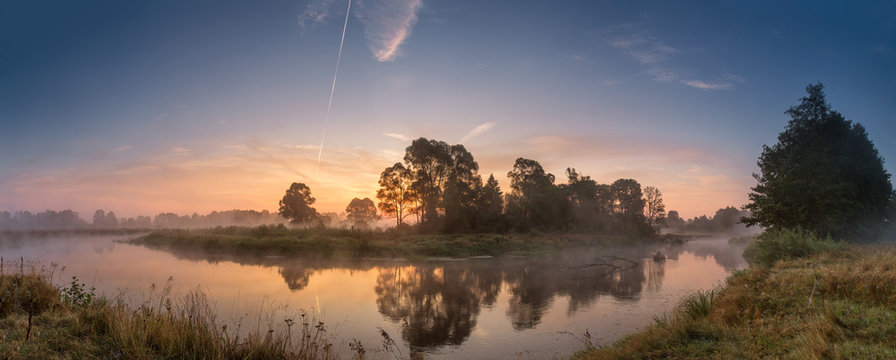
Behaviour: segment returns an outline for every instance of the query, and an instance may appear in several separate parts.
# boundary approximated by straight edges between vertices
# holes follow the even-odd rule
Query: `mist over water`
[[[25,264],[55,272],[54,283],[67,284],[73,275],[108,297],[122,296],[134,306],[157,300],[167,285],[173,298],[199,288],[208,295],[220,322],[243,332],[272,329],[285,332],[285,318],[299,319],[303,311],[324,321],[336,339],[336,346],[349,352],[347,343],[356,338],[372,349],[382,343],[378,328],[382,328],[397,341],[404,354],[423,353],[428,358],[505,358],[509,357],[542,358],[568,354],[584,346],[579,340],[587,329],[595,343],[607,343],[650,324],[654,315],[672,310],[682,298],[696,290],[715,287],[734,270],[746,266],[741,255],[745,244],[729,244],[727,237],[697,239],[681,245],[663,245],[564,252],[541,256],[451,260],[345,259],[258,257],[238,257],[202,252],[172,252],[166,249],[151,249],[117,242],[122,236],[72,236],[25,239],[2,239],[0,250],[8,270],[22,258],[33,262]],[[650,256],[659,250],[669,258],[664,262],[655,262]]]

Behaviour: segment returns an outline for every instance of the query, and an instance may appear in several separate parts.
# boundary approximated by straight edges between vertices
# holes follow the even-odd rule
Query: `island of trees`
[[[635,179],[620,179],[610,184],[600,184],[571,167],[566,170],[567,183],[557,184],[554,175],[545,171],[538,161],[518,157],[507,175],[510,180],[510,192],[505,194],[492,173],[483,183],[479,167],[472,154],[462,144],[450,145],[443,141],[420,138],[413,141],[405,150],[404,161],[385,168],[380,175],[376,209],[369,198],[352,200],[345,211],[355,224],[362,224],[379,218],[377,212],[393,220],[397,230],[424,233],[489,233],[539,231],[569,231],[648,236],[655,234],[664,226],[666,213],[660,190],[650,186],[643,188]],[[318,215],[308,186],[302,183],[293,183],[280,202],[280,214],[295,224],[312,223]]]

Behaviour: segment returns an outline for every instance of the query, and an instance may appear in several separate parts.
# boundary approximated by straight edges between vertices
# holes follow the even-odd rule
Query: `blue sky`
[[[894,173],[896,109],[896,1],[843,2],[502,1],[357,0],[352,3],[329,122],[325,118],[348,1],[317,0],[310,2],[165,1],[149,2],[92,1],[76,2],[14,1],[0,4],[0,137],[8,155],[0,159],[0,210],[76,209],[85,217],[100,207],[127,216],[168,211],[187,213],[236,208],[273,209],[291,181],[309,183],[323,211],[341,211],[352,197],[373,197],[380,171],[400,159],[411,139],[422,136],[466,145],[480,163],[482,174],[494,173],[506,188],[505,176],[517,156],[534,158],[563,180],[564,169],[571,166],[605,184],[626,177],[663,190],[668,209],[677,209],[685,216],[697,216],[725,206],[745,204],[762,144],[772,144],[787,122],[784,110],[798,102],[807,84],[822,81],[833,108],[866,126],[890,173]],[[317,161],[323,132],[325,136],[320,167]]]

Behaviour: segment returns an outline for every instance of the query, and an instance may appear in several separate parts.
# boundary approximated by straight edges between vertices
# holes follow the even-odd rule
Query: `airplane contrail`
[[[337,58],[336,68],[332,82],[328,105],[325,121],[322,133],[317,166],[317,171],[318,175],[321,161],[324,142],[326,131],[326,126],[329,121],[335,89],[336,80],[338,75],[339,65],[340,64],[344,41],[351,4],[351,0],[349,0],[348,3],[344,25]]]

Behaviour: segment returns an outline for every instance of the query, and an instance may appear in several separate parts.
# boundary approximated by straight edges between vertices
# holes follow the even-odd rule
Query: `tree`
[[[563,228],[568,222],[566,210],[567,206],[562,193],[554,184],[555,176],[546,172],[536,160],[518,158],[515,162],[513,170],[507,173],[511,181],[511,192],[508,196],[507,202],[508,206],[508,215],[513,218],[516,228],[525,229],[532,226],[553,229]]]
[[[96,228],[100,228],[105,227],[106,221],[106,216],[104,210],[100,209],[94,212],[92,225]]]
[[[666,225],[670,228],[676,231],[680,232],[685,230],[686,225],[686,221],[680,217],[679,212],[675,210],[668,211],[668,214],[666,220]]]
[[[665,207],[663,203],[662,194],[660,190],[652,186],[648,186],[644,188],[645,216],[648,224],[653,228],[655,232],[658,232],[660,228],[664,227],[666,218]]]
[[[311,205],[317,200],[311,196],[310,188],[303,183],[292,183],[292,184],[282,199],[279,203],[279,214],[288,220],[293,224],[297,224],[309,221],[317,217],[317,211]]]
[[[377,209],[374,203],[371,199],[367,198],[362,199],[354,198],[349,203],[345,210],[347,214],[347,219],[359,227],[368,227],[368,222],[377,220],[381,217],[377,214]]]
[[[504,229],[504,219],[503,215],[504,203],[503,195],[498,183],[494,176],[490,175],[481,191],[478,204],[478,210],[480,222],[480,229],[489,232],[496,232]]]
[[[477,215],[477,202],[482,190],[482,183],[481,178],[478,174],[478,164],[473,158],[472,154],[467,151],[463,145],[451,145],[449,152],[451,160],[448,179],[446,182],[442,198],[441,207],[444,211],[444,219],[443,230],[449,232],[462,232],[471,230],[479,225],[480,220]]]
[[[617,216],[620,220],[623,230],[628,233],[639,234],[646,233],[650,229],[647,225],[646,219],[644,215],[645,207],[645,201],[643,197],[640,184],[635,179],[618,179],[611,186]]]
[[[438,208],[441,204],[443,190],[449,177],[452,162],[451,153],[451,147],[443,141],[431,140],[422,137],[412,142],[406,149],[404,160],[413,177],[412,187],[419,203],[417,210],[420,214],[420,222],[432,227],[439,215]]]
[[[603,207],[599,198],[600,190],[602,185],[598,185],[590,176],[582,176],[573,168],[567,168],[566,172],[568,179],[567,184],[560,185],[560,189],[564,194],[569,205],[572,218],[576,227],[581,230],[590,230],[592,231],[605,229],[608,222],[606,214],[602,211]]]
[[[385,169],[381,174],[379,184],[381,188],[377,191],[378,207],[384,213],[395,217],[396,221],[396,229],[400,229],[404,219],[412,210],[415,203],[416,195],[412,187],[414,180],[412,173],[400,163],[397,163],[392,166]]]
[[[761,174],[754,174],[757,184],[749,195],[750,202],[745,208],[753,213],[741,220],[749,226],[758,225],[769,228],[804,228],[822,236],[829,235],[839,238],[875,234],[884,226],[889,201],[894,195],[889,173],[883,168],[883,160],[861,124],[847,120],[826,102],[821,83],[806,87],[807,95],[801,99],[801,103],[785,111],[791,117],[784,131],[778,135],[778,143],[770,147],[764,146],[758,162]]]

